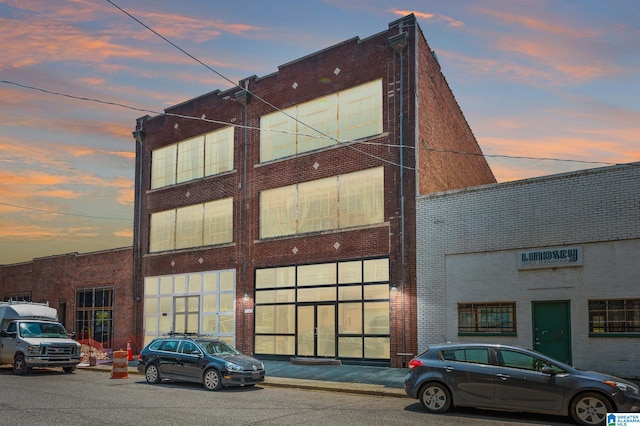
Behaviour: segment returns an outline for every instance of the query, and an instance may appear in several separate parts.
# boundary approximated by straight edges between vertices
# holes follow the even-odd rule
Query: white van
[[[0,364],[12,364],[14,373],[20,375],[25,374],[31,367],[61,367],[65,373],[72,373],[80,362],[81,346],[78,342],[70,338],[64,326],[58,322],[57,310],[45,304],[26,302],[13,302],[0,302]]]

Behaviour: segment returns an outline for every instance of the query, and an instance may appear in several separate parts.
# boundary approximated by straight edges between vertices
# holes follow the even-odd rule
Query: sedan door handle
[[[505,374],[497,374],[497,377],[504,381],[509,379],[510,377],[509,375]]]
[[[454,368],[450,366],[447,366],[444,368],[447,373],[449,373],[455,370]]]

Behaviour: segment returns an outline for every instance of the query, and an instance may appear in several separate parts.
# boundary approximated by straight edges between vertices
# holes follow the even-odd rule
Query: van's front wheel
[[[14,357],[13,370],[14,374],[19,375],[24,375],[28,370],[27,364],[26,364],[24,355],[20,353]]]

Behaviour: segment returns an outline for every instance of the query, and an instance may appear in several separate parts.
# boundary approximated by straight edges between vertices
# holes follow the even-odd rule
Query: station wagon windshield
[[[198,342],[204,349],[208,354],[213,355],[232,355],[239,354],[239,352],[230,346],[223,342],[218,341],[204,340],[198,340]]]

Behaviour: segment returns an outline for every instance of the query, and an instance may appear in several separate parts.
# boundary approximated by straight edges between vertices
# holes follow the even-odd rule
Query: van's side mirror
[[[0,332],[0,337],[8,337],[15,338],[17,333],[15,332],[7,332],[7,330],[5,329],[1,331]]]

